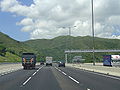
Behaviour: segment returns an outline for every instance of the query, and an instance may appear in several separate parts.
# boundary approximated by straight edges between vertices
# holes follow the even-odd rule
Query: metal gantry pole
[[[71,27],[69,27],[69,40],[70,44],[69,42],[69,48],[70,52],[69,55],[70,57],[69,58],[71,62]]]
[[[92,12],[92,30],[93,42],[93,65],[95,65],[95,46],[94,33],[94,6],[93,8],[94,3],[93,0],[91,0]]]
[[[65,57],[66,65],[68,63],[67,60],[67,54],[66,52]]]

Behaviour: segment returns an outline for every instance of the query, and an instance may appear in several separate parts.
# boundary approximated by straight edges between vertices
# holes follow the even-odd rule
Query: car
[[[61,66],[65,67],[65,62],[63,61],[59,61],[58,63],[58,67],[62,67]]]
[[[40,65],[44,65],[44,61],[40,61]]]

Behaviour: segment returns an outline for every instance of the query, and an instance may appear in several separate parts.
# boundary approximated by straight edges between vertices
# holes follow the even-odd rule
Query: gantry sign
[[[74,53],[87,52],[93,52],[93,50],[65,50],[65,53]],[[117,50],[113,49],[115,50],[111,50],[107,49],[109,50],[94,50],[94,52],[120,52],[120,50]]]

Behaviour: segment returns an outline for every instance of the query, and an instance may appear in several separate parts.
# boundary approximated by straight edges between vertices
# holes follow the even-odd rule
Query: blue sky
[[[0,15],[0,31],[8,35],[16,40],[20,41],[24,41],[29,39],[29,33],[27,32],[22,32],[20,31],[21,27],[22,26],[16,26],[16,22],[20,20],[22,17],[18,16],[20,17],[13,17],[13,14],[6,12],[1,12]]]
[[[24,41],[32,39],[49,39],[62,35],[68,35],[68,27],[71,27],[72,32],[72,36],[92,36],[91,23],[91,1],[89,0],[0,0],[0,30],[4,33],[15,39],[15,40]],[[116,39],[120,39],[120,0],[116,0],[116,2],[113,0],[94,0],[94,13],[95,25],[94,23],[95,29],[95,37],[107,38]],[[65,29],[61,28],[63,27],[67,27]],[[72,28],[73,26],[77,26],[74,28]]]
[[[18,22],[25,17],[21,16],[15,16],[16,14],[15,13],[7,12],[0,12],[0,31],[8,35],[12,38],[19,41],[25,41],[30,39],[30,35],[29,32],[23,32],[20,30],[22,27],[23,26],[18,26],[17,27],[16,22]],[[32,4],[34,2],[31,0],[17,0],[20,1],[22,5],[27,5],[28,6]]]

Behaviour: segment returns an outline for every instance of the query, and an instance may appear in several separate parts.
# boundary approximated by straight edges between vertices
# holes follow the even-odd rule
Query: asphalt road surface
[[[57,67],[56,65],[52,66],[43,66],[39,65],[33,70],[23,70],[23,69],[13,72],[4,75],[0,75],[0,90],[120,90],[120,77],[118,77],[110,76],[98,73],[87,71],[82,70],[69,67]]]

